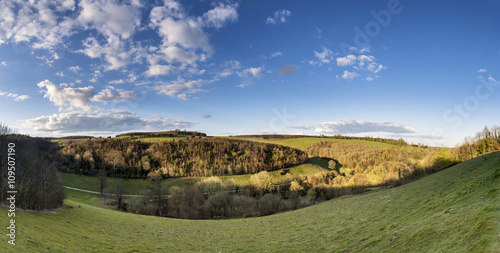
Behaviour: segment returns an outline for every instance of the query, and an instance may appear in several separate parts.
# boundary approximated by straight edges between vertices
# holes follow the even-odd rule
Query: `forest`
[[[204,137],[208,136],[205,133],[193,131],[185,131],[187,130],[182,131],[178,129],[170,131],[154,132],[133,132],[116,135],[116,137],[129,137],[144,138],[148,138],[169,137],[176,137],[195,136],[199,136]]]
[[[104,170],[108,176],[126,178],[147,178],[149,173],[156,172],[163,178],[176,177],[197,177],[250,174],[281,169],[307,162],[307,155],[302,151],[288,147],[271,144],[222,138],[210,138],[191,137],[166,141],[162,141],[151,144],[126,139],[98,138],[90,140],[66,142],[59,152],[59,165],[61,171],[80,174],[95,175]]]
[[[54,155],[57,149],[57,144],[50,142],[43,138],[36,138],[25,135],[16,134],[13,130],[6,125],[0,123],[0,202],[3,202],[13,194],[7,191],[15,191],[15,206],[25,209],[43,210],[56,208],[62,206],[65,196],[62,181],[58,173],[55,163]]]

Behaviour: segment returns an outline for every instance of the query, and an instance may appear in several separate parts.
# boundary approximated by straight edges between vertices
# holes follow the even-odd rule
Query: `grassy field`
[[[246,140],[276,144],[287,146],[305,151],[309,147],[315,144],[322,142],[330,142],[337,141],[350,142],[354,142],[368,145],[372,146],[385,147],[390,147],[394,145],[378,142],[358,140],[346,140],[342,139],[324,138],[297,138],[281,140],[267,140],[259,138],[246,138],[230,137],[226,137],[228,138]]]
[[[185,251],[208,252],[345,252],[497,252],[500,247],[500,151],[471,160],[400,187],[385,189],[354,196],[347,196],[324,202],[311,207],[265,217],[227,220],[185,220],[144,216],[113,211],[86,203],[85,196],[71,195],[65,203],[66,207],[50,213],[26,212],[18,210],[16,219],[17,233],[16,246],[4,245],[0,251],[33,252],[163,252]],[[0,210],[4,214],[8,211],[3,206]],[[2,224],[7,221],[2,217]]]
[[[67,173],[61,173],[62,178],[65,186],[99,192],[99,187],[97,176],[81,175]],[[148,180],[142,179],[130,179],[108,178],[108,192],[112,192],[113,186],[119,181],[123,181],[125,186],[124,194],[131,195],[138,195],[144,187],[144,185],[149,183]],[[289,168],[289,175],[314,175],[328,170],[312,162]],[[207,178],[205,177],[199,177],[197,178],[173,178],[164,180],[162,183],[164,187],[169,188],[172,186],[182,186],[188,183],[195,183]],[[235,184],[242,186],[250,184],[250,175],[236,175],[232,176],[221,176],[220,178],[224,181],[229,181],[233,180]],[[282,177],[279,171],[270,172],[273,179],[276,181]],[[322,159],[317,158],[313,160],[317,163],[325,164]]]

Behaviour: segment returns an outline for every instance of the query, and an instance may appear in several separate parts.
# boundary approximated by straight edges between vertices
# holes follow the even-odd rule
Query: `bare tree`
[[[161,183],[162,181],[162,177],[159,171],[154,171],[156,172],[149,172],[148,177],[149,181],[150,179],[151,185],[147,186],[153,200],[157,205],[160,218],[163,214],[163,210],[166,205],[167,201],[166,196],[166,191],[164,187],[163,187]]]
[[[100,164],[98,174],[98,181],[100,192],[101,197],[104,196],[104,189],[106,188],[107,184],[107,173],[105,168],[105,164]]]
[[[116,181],[115,188],[115,194],[117,202],[117,207],[124,210],[127,208],[123,206],[123,194],[125,190],[125,183],[123,182],[124,181],[120,179]]]

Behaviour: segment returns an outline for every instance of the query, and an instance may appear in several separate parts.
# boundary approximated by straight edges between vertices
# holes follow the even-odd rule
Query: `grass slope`
[[[458,165],[408,184],[398,187],[355,196],[342,197],[307,208],[265,217],[228,220],[186,220],[152,217],[123,213],[76,202],[77,198],[67,200],[65,204],[74,208],[63,208],[53,213],[26,212],[17,210],[17,245],[12,247],[5,243],[0,251],[35,252],[172,252],[176,251],[229,252],[241,251],[246,252],[323,252],[402,252],[497,252],[500,247],[500,198],[500,151]],[[5,215],[1,215],[1,223],[6,224]],[[6,208],[0,208],[0,213],[7,214]]]

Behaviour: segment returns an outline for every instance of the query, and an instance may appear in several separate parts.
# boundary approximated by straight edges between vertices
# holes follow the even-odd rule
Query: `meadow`
[[[52,212],[39,213],[18,210],[17,222],[18,226],[17,245],[10,248],[2,247],[2,251],[33,252],[157,252],[161,251],[232,252],[302,252],[306,251],[317,252],[399,252],[403,249],[407,252],[497,252],[500,247],[500,197],[500,153],[496,152],[476,158],[399,187],[382,189],[364,194],[340,197],[311,207],[264,217],[226,220],[185,220],[129,214],[96,206],[84,201],[88,196],[80,193],[69,194],[64,207]],[[6,208],[2,207],[1,211],[6,214]]]

